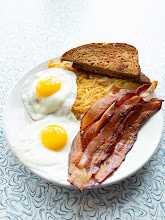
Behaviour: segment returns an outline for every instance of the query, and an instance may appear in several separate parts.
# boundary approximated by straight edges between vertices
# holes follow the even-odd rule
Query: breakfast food
[[[102,182],[120,166],[126,155],[133,145],[137,137],[138,130],[147,119],[160,109],[163,100],[155,98],[148,101],[143,101],[157,88],[157,81],[151,82],[149,78],[141,73],[140,66],[138,60],[138,52],[135,47],[127,44],[119,43],[114,44],[96,43],[94,44],[89,44],[74,48],[62,55],[61,62],[49,61],[48,69],[33,75],[26,79],[22,87],[22,100],[29,115],[35,122],[27,126],[17,137],[13,149],[18,158],[27,166],[38,173],[44,173],[44,176],[50,180],[62,183],[66,181],[68,176],[68,182],[81,190]]]
[[[68,51],[61,56],[61,61],[68,61],[73,62],[73,67],[86,72],[90,72],[96,74],[106,75],[112,77],[123,78],[127,78],[131,79],[140,83],[145,83],[150,84],[150,79],[141,73],[140,66],[138,60],[138,52],[136,48],[131,45],[123,43],[91,43],[74,48]]]
[[[78,131],[80,124],[71,111],[72,106],[76,99],[77,91],[76,76],[74,72],[59,68],[54,68],[52,69],[45,70],[31,76],[26,79],[22,87],[22,99],[29,115],[36,122],[25,127],[19,134],[13,147],[14,152],[23,164],[35,171],[42,173],[49,179],[55,180],[58,182],[65,182],[67,178],[68,160],[68,155],[71,148],[72,142]]]
[[[72,142],[78,131],[80,124],[75,118],[72,114],[66,117],[64,116],[60,116],[50,115],[41,120],[27,126],[24,130],[20,132],[13,147],[13,149],[16,155],[20,160],[24,164],[35,171],[36,170],[44,174],[48,179],[55,180],[60,183],[61,182],[65,182],[67,178],[68,168],[68,156],[72,143]]]
[[[55,113],[61,115],[70,113],[72,106],[76,99],[77,91],[76,76],[73,72],[59,68],[53,68],[55,69],[50,69],[43,71],[33,75],[26,79],[22,87],[22,99],[25,106],[30,116],[33,120],[39,120],[43,118],[47,115],[51,113]]]
[[[139,129],[143,124],[146,120],[159,110],[161,106],[163,100],[158,99],[154,98],[147,102],[142,101],[142,104],[139,106],[138,111],[136,110],[127,121],[124,126],[123,131],[119,135],[116,141],[117,143],[112,153],[101,165],[98,172],[95,174],[95,178],[96,182],[101,183],[120,166],[124,159],[127,153],[132,147],[137,137],[137,134]]]
[[[118,88],[132,89],[136,89],[141,85],[143,84],[136,82],[135,82],[129,79],[113,78],[105,76],[92,74],[93,73],[85,73],[74,68],[70,66],[68,62],[56,62],[51,60],[49,64],[48,68],[52,68],[56,67],[68,70],[73,72],[76,74],[77,78],[76,83],[77,81],[77,97],[75,102],[72,107],[72,111],[75,116],[78,120],[82,120],[81,119],[84,114],[95,101],[106,94],[112,89],[117,87]]]
[[[151,93],[145,92],[146,88],[147,87],[143,86],[136,91],[131,90],[119,89],[118,90],[114,89],[106,95],[95,102],[85,114],[82,119],[81,123],[80,130],[73,143],[69,158],[69,182],[81,190],[84,188],[88,188],[96,184],[102,182],[119,167],[124,159],[126,154],[132,147],[137,137],[138,130],[147,119],[160,109],[163,100],[155,98],[145,102],[142,98],[145,93],[145,97]]]

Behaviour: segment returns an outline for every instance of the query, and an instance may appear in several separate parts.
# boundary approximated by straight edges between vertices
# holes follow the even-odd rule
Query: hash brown
[[[80,120],[82,116],[87,110],[96,100],[109,92],[112,88],[116,87],[121,88],[132,89],[136,89],[142,84],[135,82],[128,80],[130,79],[125,79],[113,78],[106,76],[96,75],[88,73],[81,72],[75,69],[69,65],[69,62],[65,61],[61,63],[62,62],[56,62],[52,60],[51,60],[48,66],[48,68],[52,68],[56,67],[65,69],[71,71],[72,71],[76,74],[77,78],[77,97],[75,102],[73,106],[72,107],[72,111],[78,120]]]

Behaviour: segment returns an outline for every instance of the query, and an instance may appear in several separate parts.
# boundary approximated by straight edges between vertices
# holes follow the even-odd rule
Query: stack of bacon
[[[68,181],[79,189],[88,188],[98,183],[101,183],[120,166],[126,155],[133,145],[137,137],[138,130],[147,119],[160,109],[163,100],[155,98],[145,102],[143,99],[151,94],[155,89],[157,85],[157,81],[154,81],[151,86],[147,85],[143,85],[136,90],[114,88],[114,89],[104,96],[96,101],[87,111],[82,118],[80,130],[73,142],[71,151],[69,157],[69,176]]]

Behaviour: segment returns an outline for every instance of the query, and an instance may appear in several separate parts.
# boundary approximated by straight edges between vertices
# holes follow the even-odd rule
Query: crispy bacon
[[[103,181],[118,168],[124,159],[126,154],[133,145],[136,139],[138,130],[145,120],[158,110],[161,106],[162,100],[156,99],[152,99],[152,101],[146,102],[142,98],[149,96],[155,89],[157,85],[157,81],[153,81],[151,86],[147,85],[143,85],[136,90],[122,89],[115,88],[107,94],[95,102],[87,111],[84,115],[81,122],[80,132],[78,133],[73,142],[71,151],[69,155],[69,182],[81,190],[84,188],[89,188],[97,182],[100,183]]]
[[[88,145],[82,156],[82,157],[78,165],[79,169],[75,169],[71,175],[69,179],[70,183],[72,180],[72,183],[80,189],[83,189],[83,185],[89,181],[92,176],[93,172],[94,174],[97,167],[98,168],[101,162],[107,158],[112,152],[118,136],[124,125],[127,120],[127,116],[128,118],[134,110],[135,111],[142,101],[142,98],[138,96],[134,96],[127,101],[119,108],[117,110],[114,115],[109,122],[100,132]]]
[[[135,90],[127,89],[123,89],[115,88],[112,90],[107,94],[99,99],[87,110],[82,119],[81,124],[81,128],[80,130],[82,131],[91,124],[98,120],[111,104],[115,101],[122,98],[122,96],[128,93],[135,92]],[[153,93],[157,86],[158,81],[153,81],[151,85],[145,84],[141,86],[136,90],[136,94],[141,96],[143,98],[147,97],[152,93]]]
[[[107,124],[114,112],[115,111],[127,100],[136,95],[137,94],[133,92],[129,92],[131,93],[123,94],[120,100],[114,102],[104,113],[100,119],[96,122],[87,127],[82,133],[81,131],[81,139],[82,143],[83,151],[85,150],[89,142],[93,140],[104,126]]]
[[[157,81],[153,81],[151,85],[145,84],[141,86],[137,89],[136,94],[142,97],[142,98],[146,98],[147,97],[154,92],[157,86],[158,82]]]
[[[76,136],[73,141],[71,150],[69,154],[69,166],[68,173],[70,174],[72,173],[76,166],[79,162],[82,156],[83,151],[82,150],[82,146],[81,142],[80,131]]]
[[[114,112],[114,107],[115,109],[116,102],[114,102],[104,113],[100,119],[96,122],[87,127],[84,131],[83,133],[82,131],[81,139],[82,143],[83,151],[85,150],[89,142],[93,140],[97,135],[100,131],[102,127],[104,127]]]
[[[86,127],[86,129],[82,129],[87,125],[84,125],[85,121],[86,121],[85,117],[88,117],[94,109],[93,106],[91,108],[86,114],[83,119],[81,125],[81,138],[83,151],[84,151],[88,143],[94,139],[97,135],[101,129],[108,121],[112,115],[113,111],[113,107],[115,103],[115,100],[111,106],[105,111],[100,119],[94,123]],[[113,98],[112,99],[111,101],[113,101],[114,97],[113,96],[117,91],[121,91],[120,98],[121,99],[118,99],[115,109],[115,110],[128,99],[135,95],[136,94],[141,96],[142,97],[146,97],[150,95],[155,89],[157,85],[157,81],[153,81],[151,86],[147,84],[145,84],[141,86],[137,89],[136,93],[131,90],[119,90],[116,88],[112,93],[108,93],[106,97],[105,95],[103,98],[99,99],[99,101],[95,103],[95,108],[98,107],[97,104],[99,107],[104,106],[100,105],[104,99],[104,101],[108,99],[108,101],[110,101],[109,97]],[[118,96],[115,97],[118,98]]]
[[[115,139],[118,134],[124,125],[125,122],[127,118],[126,118],[132,110],[133,111],[137,107],[142,100],[143,99],[138,96],[134,96],[123,104],[120,109],[119,107],[109,122],[100,132],[88,145],[85,151],[84,152],[79,164],[79,168],[83,168],[84,166],[87,170],[88,169],[92,160],[94,160],[94,153],[97,153],[96,156],[98,156],[98,149],[99,150],[103,151],[102,150],[111,146],[115,141]]]
[[[82,156],[84,148],[86,147],[87,142],[85,138],[81,139],[83,140],[81,142],[80,131],[77,136],[75,138],[72,144],[72,147],[69,156],[69,168],[68,172],[70,175],[79,162]],[[93,137],[97,135],[97,134],[100,130],[106,123],[113,112],[114,109],[112,104],[111,108],[112,108],[111,110],[109,106],[109,108],[104,116],[100,122],[100,123],[97,124],[95,134],[93,132]],[[119,101],[118,106],[123,102],[130,97],[131,97],[136,93],[133,93],[133,90],[128,90],[130,89],[124,90],[124,89],[120,92],[121,100],[123,101]],[[112,100],[111,98],[111,103],[112,101],[115,105],[115,97],[117,98],[116,99],[119,98],[119,95],[115,95],[115,93],[119,92],[121,90],[117,88],[116,87],[110,95],[110,93],[105,97],[104,95],[104,102],[106,99],[107,98],[109,102],[111,94],[113,97],[114,96]],[[90,137],[85,131],[84,136],[85,137],[86,135],[86,138],[89,137],[92,141],[92,137]],[[91,109],[93,112],[94,110],[93,108],[93,110]],[[97,103],[100,104],[100,103],[101,102]],[[89,139],[88,141],[90,141]],[[83,146],[82,144],[83,142]],[[91,135],[91,132],[90,133]]]
[[[127,153],[131,148],[136,140],[139,128],[144,124],[144,122],[156,112],[160,109],[161,105],[161,104],[163,100],[157,99],[153,99],[151,100],[143,103],[140,107],[128,120],[122,132],[119,136],[117,140],[117,143],[112,154],[101,166],[98,172],[96,173],[95,178],[97,182],[101,183],[120,166],[125,157]],[[92,185],[91,183],[90,186]]]
[[[100,98],[94,103],[91,106],[86,112],[83,117],[81,122],[81,126],[80,130],[82,131],[87,127],[98,120],[102,115],[109,107],[112,104],[117,100],[123,98],[121,97],[128,93],[135,91],[133,90],[127,89],[123,89],[115,88],[108,93],[102,97]]]
[[[81,169],[81,173],[78,167],[77,169],[76,165],[71,175],[69,175],[68,181],[73,185],[77,187],[78,189],[82,190],[85,183],[86,185],[86,183],[90,181],[86,181],[87,173],[85,169],[86,168]]]

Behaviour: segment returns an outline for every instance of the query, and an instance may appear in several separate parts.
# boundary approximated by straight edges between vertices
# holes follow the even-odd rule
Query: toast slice
[[[125,78],[129,78],[134,81],[142,83],[146,83],[150,84],[150,80],[143,74],[142,74],[140,70],[140,66],[138,60],[138,52],[136,48],[130,45],[123,43],[91,43],[74,48],[68,51],[61,56],[61,61],[68,61],[73,62],[73,67],[79,70],[96,74],[105,75],[110,77]]]

